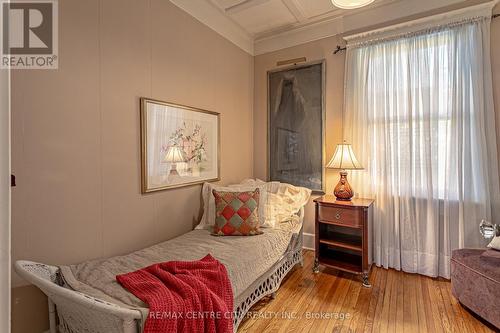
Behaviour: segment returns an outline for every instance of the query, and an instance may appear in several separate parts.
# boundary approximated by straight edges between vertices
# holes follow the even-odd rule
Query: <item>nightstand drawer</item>
[[[318,210],[318,217],[320,222],[330,222],[343,225],[354,227],[362,227],[362,221],[361,210],[355,209],[346,209],[328,206],[319,205]]]

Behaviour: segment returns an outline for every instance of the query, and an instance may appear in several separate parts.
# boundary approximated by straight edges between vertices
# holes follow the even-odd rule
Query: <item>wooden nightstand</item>
[[[371,287],[368,279],[372,261],[372,247],[373,204],[374,200],[355,198],[350,201],[339,201],[332,195],[326,195],[314,200],[316,208],[315,219],[315,261],[313,269],[315,273],[319,272],[319,264],[337,269],[361,275],[363,280],[363,286],[367,287]]]

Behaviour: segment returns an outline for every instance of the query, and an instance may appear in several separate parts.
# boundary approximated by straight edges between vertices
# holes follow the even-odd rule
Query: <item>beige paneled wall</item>
[[[54,264],[75,263],[83,260],[126,253],[179,235],[192,229],[200,214],[200,185],[144,195],[140,193],[139,97],[144,96],[221,112],[221,174],[223,183],[235,182],[253,175],[253,58],[166,0],[59,0],[59,71],[40,70],[14,71],[12,79],[13,172],[17,175],[18,186],[13,189],[12,247],[14,260],[27,259]],[[39,305],[40,295],[33,287],[13,288],[13,332],[39,332],[46,328],[45,316],[33,315],[47,310]],[[26,284],[13,273],[13,287]],[[25,318],[34,318],[27,327]]]

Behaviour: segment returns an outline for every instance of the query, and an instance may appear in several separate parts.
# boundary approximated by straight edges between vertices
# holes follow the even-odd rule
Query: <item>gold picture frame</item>
[[[193,185],[220,180],[220,113],[184,105],[171,103],[144,97],[140,97],[141,148],[141,193],[147,193]]]

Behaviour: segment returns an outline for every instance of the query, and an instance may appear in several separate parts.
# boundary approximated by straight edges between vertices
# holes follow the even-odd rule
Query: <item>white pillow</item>
[[[199,223],[195,229],[204,229],[211,230],[211,228],[215,223],[215,199],[213,195],[212,190],[231,192],[236,192],[253,191],[259,187],[260,192],[259,205],[258,211],[259,221],[261,227],[270,227],[266,224],[264,212],[265,211],[264,207],[267,200],[267,192],[265,189],[265,183],[258,185],[245,185],[240,184],[228,186],[222,186],[209,183],[204,183],[202,188],[203,208],[203,215]]]
[[[303,187],[297,187],[289,184],[274,182],[274,184],[268,183],[267,190],[268,190],[267,201],[265,204],[265,212],[266,222],[276,227],[280,223],[289,221],[299,214],[300,209],[306,205],[310,198],[311,190]]]
[[[488,247],[496,250],[500,250],[500,236],[495,236],[489,244]]]
[[[245,179],[239,184],[229,185],[229,187],[234,188],[238,188],[246,186],[251,186],[254,188],[259,188],[261,194],[259,202],[259,220],[261,228],[273,228],[275,225],[275,220],[273,215],[268,212],[268,208],[271,204],[269,195],[278,191],[280,184],[281,183],[276,181],[266,182],[259,179]]]
[[[242,180],[239,184],[228,185],[228,186],[232,186],[249,185],[258,185],[265,184],[266,182],[262,180],[256,178],[256,179],[255,179],[250,178]]]
[[[234,192],[253,191],[258,187],[260,191],[259,209],[258,211],[260,227],[264,228],[273,228],[279,223],[289,221],[309,200],[311,193],[309,189],[275,181],[265,182],[259,179],[245,179],[239,184],[235,184],[226,186],[222,186],[209,183],[204,183],[202,190],[203,206],[204,212],[199,224],[196,227],[196,229],[205,229],[210,230],[215,223],[215,199],[211,190]]]
[[[277,193],[283,200],[284,208],[288,215],[293,215],[299,212],[299,210],[307,204],[310,198],[312,191],[309,189],[303,187],[299,187],[284,183],[280,183],[280,185]]]
[[[283,198],[279,195],[268,191],[268,199],[265,205],[265,214],[267,223],[275,227],[279,222],[284,222],[289,220],[293,214],[287,211]]]

